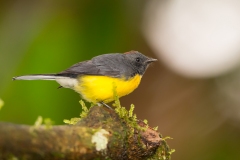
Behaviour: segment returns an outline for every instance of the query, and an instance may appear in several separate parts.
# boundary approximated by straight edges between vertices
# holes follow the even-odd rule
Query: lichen
[[[108,141],[108,137],[107,139],[106,135],[109,135],[109,131],[108,133],[105,129],[101,129],[97,131],[97,133],[96,131],[92,137],[91,142],[94,143],[97,151],[101,151],[106,149],[107,147]]]

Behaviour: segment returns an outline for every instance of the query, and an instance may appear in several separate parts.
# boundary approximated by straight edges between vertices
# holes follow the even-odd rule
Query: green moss
[[[144,119],[143,122],[145,123],[146,127],[144,128],[148,128],[149,127],[148,122],[148,120]]]
[[[66,119],[63,120],[63,122],[67,124],[74,125],[79,121],[82,119],[80,118],[72,118],[70,120]]]
[[[134,128],[140,131],[144,131],[149,127],[148,122],[146,119],[144,120],[143,121],[145,125],[144,127],[139,126],[136,114],[133,113],[134,109],[135,108],[133,104],[131,104],[129,112],[124,106],[123,108],[120,103],[119,98],[116,92],[116,87],[117,86],[113,87],[113,92],[115,103],[112,105],[116,107],[115,110],[119,117],[125,122],[126,122],[127,126],[133,129],[127,134],[131,134],[129,136],[133,135],[134,131]],[[169,149],[169,147],[166,142],[167,139],[173,139],[169,137],[166,137],[162,139],[160,147],[157,150],[153,157],[149,158],[149,160],[156,160],[154,159],[163,160],[169,160],[172,153],[176,151],[173,149]],[[140,134],[138,138],[139,144],[140,146],[141,144],[143,148],[147,146],[143,145],[140,143],[141,139]],[[152,128],[156,131],[157,131],[158,127],[156,127]],[[116,132],[115,135],[117,135]]]
[[[34,123],[34,125],[30,127],[29,131],[32,136],[36,137],[37,135],[35,131],[37,129],[42,125],[43,119],[41,116],[38,116],[38,117]]]
[[[49,118],[45,118],[44,120],[44,124],[46,129],[52,129],[52,127],[54,123],[54,121],[53,121]]]
[[[148,158],[148,160],[170,160],[171,158],[171,154],[175,152],[175,149],[170,149],[168,145],[167,144],[166,140],[169,139],[173,139],[170,137],[165,137],[163,138],[162,139],[161,144],[159,148],[158,148],[156,152],[152,157]],[[158,136],[162,137],[161,135]]]
[[[158,126],[154,127],[153,126],[153,130],[157,131],[158,130]]]
[[[42,116],[38,116],[38,117],[33,126],[34,128],[38,128],[42,125],[43,121],[43,120]]]
[[[131,104],[129,112],[129,117],[133,117],[133,113],[135,106],[132,104]]]
[[[74,125],[83,118],[85,118],[87,115],[89,111],[89,110],[86,106],[83,100],[80,100],[79,102],[82,107],[82,112],[80,113],[80,117],[71,118],[70,120],[66,119],[63,120],[63,122],[67,124]],[[93,105],[93,104],[89,107],[91,108]]]
[[[117,94],[117,90],[116,92],[117,86],[113,81],[113,88],[112,92],[113,90],[114,104],[113,105],[119,108],[121,108],[121,105],[119,100],[119,96]]]
[[[148,120],[144,119],[143,121],[147,126],[148,124]]]
[[[102,129],[107,129],[108,132],[112,134],[110,143],[108,147],[111,148],[115,146],[124,145],[126,149],[131,146],[132,142],[135,142],[133,138],[134,133],[144,131],[149,128],[147,119],[142,122],[138,120],[136,114],[134,114],[134,108],[135,108],[133,104],[131,104],[129,111],[121,105],[119,98],[116,91],[116,86],[113,82],[113,89],[114,103],[111,105],[115,107],[115,111],[117,114],[116,118],[122,120],[122,123],[114,124],[115,120],[110,116],[109,118],[110,111],[100,109],[96,109],[89,111],[84,102],[81,99],[80,103],[82,107],[82,111],[79,118],[73,118],[69,120],[64,120],[65,123],[70,124],[74,124],[86,126],[86,124],[91,127],[93,126],[98,129],[92,129],[92,132],[96,132]],[[162,160],[166,160],[170,159],[170,155],[176,150],[170,150],[166,142],[166,140],[170,138],[168,137],[162,139],[161,144],[154,155],[149,160],[157,159]],[[143,149],[148,147],[142,143],[141,135],[139,134],[137,138],[139,147]],[[93,141],[93,145],[98,144],[102,144],[97,142],[99,141]],[[101,117],[105,117],[104,120],[99,121]],[[88,140],[84,138],[83,142],[84,141],[88,142]],[[89,133],[88,134],[94,135],[95,133]],[[155,127],[154,130],[157,130],[158,127]],[[98,114],[100,110],[101,114]]]
[[[54,121],[53,121],[49,118],[47,118],[43,119],[42,116],[38,116],[38,117],[33,126],[33,129],[36,129],[43,125],[44,125],[46,129],[51,129],[54,123]]]
[[[36,134],[38,133],[34,132],[42,126],[44,126],[46,130],[47,129],[52,129],[52,127],[54,123],[50,118],[46,118],[43,120],[42,116],[38,116],[38,117],[33,126],[32,127],[31,126],[29,131],[32,136],[36,137],[38,135]]]
[[[85,118],[87,115],[89,111],[89,110],[86,106],[83,100],[80,100],[79,103],[81,104],[82,108],[82,112],[80,114],[80,118]]]

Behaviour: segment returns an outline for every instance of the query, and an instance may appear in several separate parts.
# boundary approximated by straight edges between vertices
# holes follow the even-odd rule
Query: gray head
[[[129,51],[131,52],[127,52],[123,54],[125,58],[124,59],[126,60],[125,64],[129,66],[130,68],[131,66],[131,75],[130,75],[131,77],[137,74],[142,75],[144,74],[146,70],[150,63],[155,62],[153,61],[157,61],[157,59],[150,58],[144,55],[137,51]]]
[[[81,73],[93,75],[104,75],[114,77],[123,77],[127,79],[128,79],[136,75],[136,74],[143,75],[150,63],[156,61],[156,59],[150,58],[144,55],[137,51],[131,51],[123,54],[121,53],[104,54],[93,58],[89,61],[82,62],[77,64],[73,66],[69,69],[65,71],[64,72],[64,73],[69,72],[73,73],[73,70],[79,74]]]

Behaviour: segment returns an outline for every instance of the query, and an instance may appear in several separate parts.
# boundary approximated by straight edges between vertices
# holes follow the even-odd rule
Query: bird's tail
[[[16,80],[55,80],[61,78],[64,78],[60,76],[55,74],[33,74],[31,75],[26,75],[14,77],[11,79]]]

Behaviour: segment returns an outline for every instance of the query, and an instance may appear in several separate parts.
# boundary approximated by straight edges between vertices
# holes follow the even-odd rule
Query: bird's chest
[[[141,80],[141,76],[137,75],[127,80],[119,78],[108,77],[104,76],[93,76],[89,75],[87,76],[83,76],[79,77],[79,81],[78,85],[74,88],[77,92],[81,94],[84,99],[90,102],[96,103],[102,101],[106,103],[110,102],[114,100],[114,90],[112,89],[116,88],[117,95],[120,97],[124,96],[130,93],[137,88]]]

